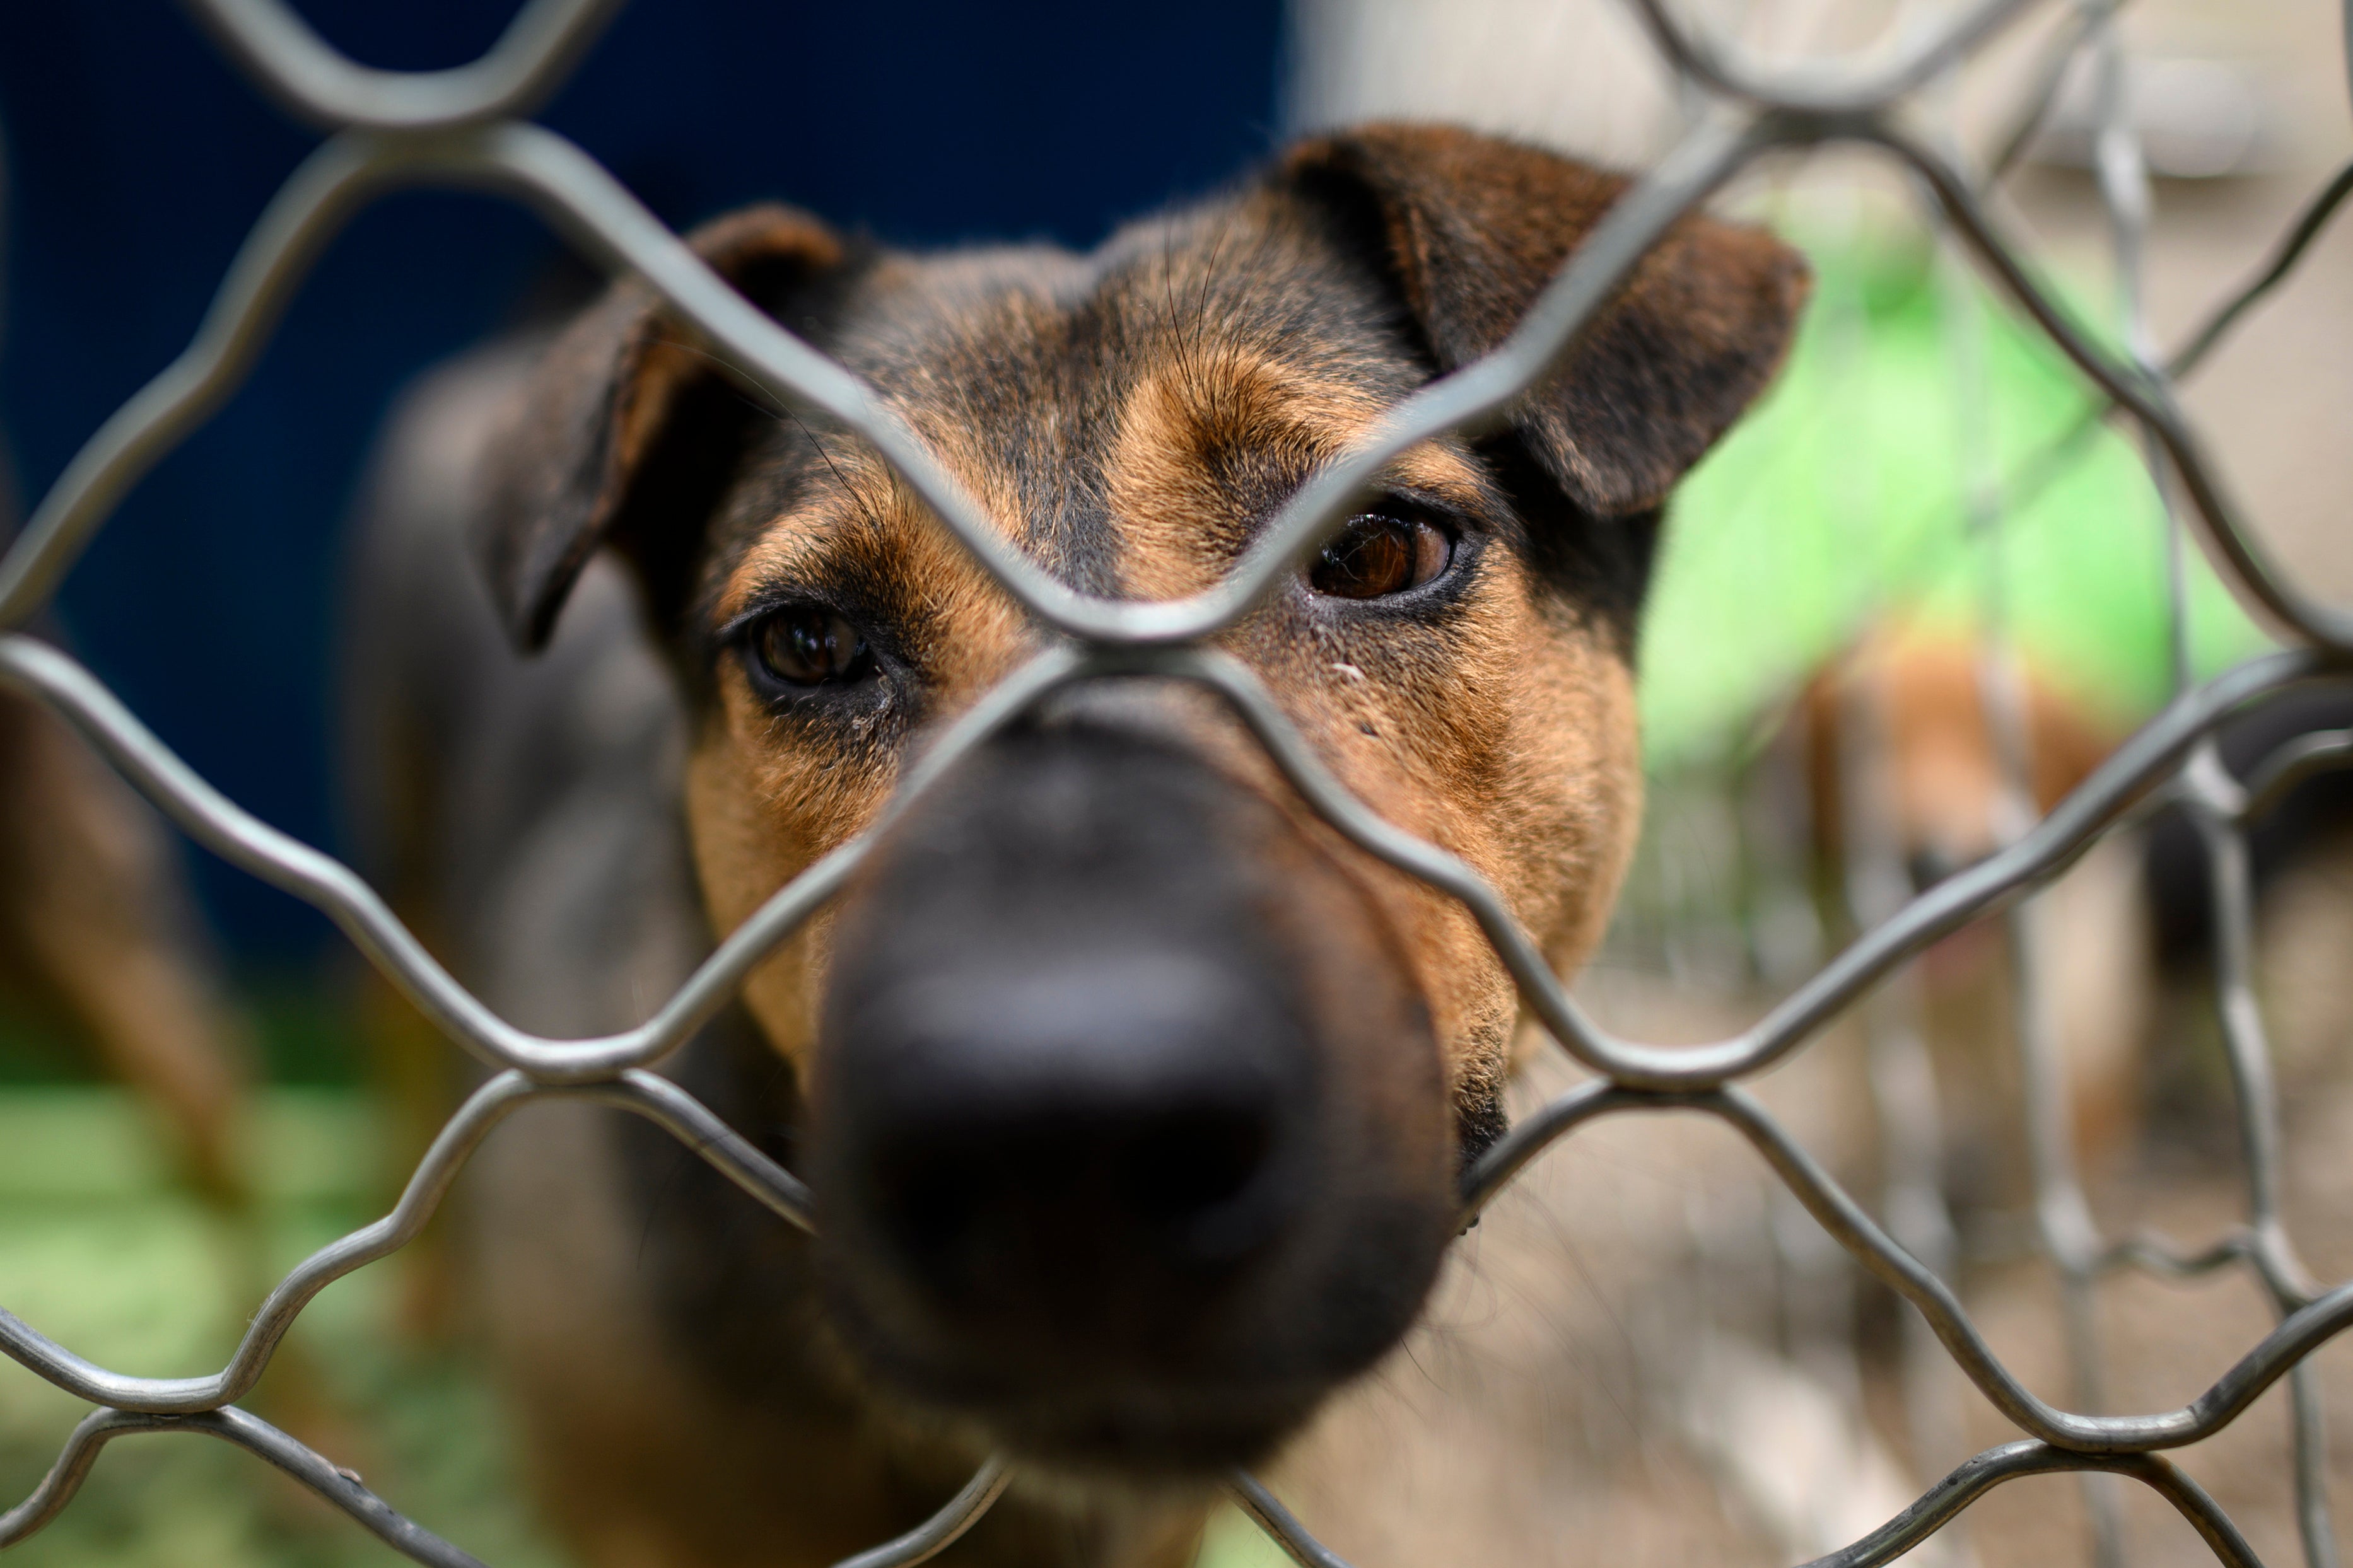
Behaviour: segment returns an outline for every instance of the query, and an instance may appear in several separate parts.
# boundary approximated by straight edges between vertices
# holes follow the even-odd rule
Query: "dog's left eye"
[[[751,628],[747,647],[760,671],[779,683],[802,688],[843,683],[863,677],[872,661],[865,641],[856,626],[841,615],[823,606],[798,606],[779,610],[761,619]]]
[[[1390,596],[1425,584],[1442,574],[1451,562],[1454,542],[1445,531],[1423,517],[1366,513],[1351,519],[1340,534],[1325,546],[1308,571],[1309,584],[1315,592],[1335,597],[1362,600]]]

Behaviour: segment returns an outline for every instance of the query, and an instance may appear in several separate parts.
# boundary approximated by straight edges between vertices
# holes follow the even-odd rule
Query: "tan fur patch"
[[[927,699],[944,715],[959,713],[997,683],[1038,646],[1036,635],[997,584],[933,518],[905,484],[871,450],[842,443],[827,453],[831,487],[822,501],[770,523],[733,572],[718,603],[722,619],[733,616],[765,584],[810,578],[831,555],[855,551],[883,563],[906,591],[909,623],[923,631],[925,646],[914,650],[949,676]],[[872,826],[897,786],[898,759],[888,752],[865,763],[842,751],[794,744],[752,689],[740,665],[729,660],[720,671],[720,700],[698,736],[687,770],[687,813],[698,871],[716,931],[731,931],[807,866]],[[814,1039],[817,1004],[831,920],[823,913],[779,948],[746,980],[744,1000],[772,1042],[790,1059],[804,1061]],[[951,449],[941,453],[968,489],[1000,520],[1009,511],[1002,478]]]
[[[1106,475],[1112,510],[1121,529],[1123,584],[1139,599],[1175,599],[1211,587],[1250,542],[1256,519],[1237,509],[1234,487],[1223,475],[1237,456],[1302,478],[1344,455],[1388,411],[1385,403],[1361,387],[1312,376],[1265,354],[1223,344],[1208,351],[1173,355],[1139,376],[1122,406]],[[1388,465],[1391,481],[1472,506],[1483,493],[1478,472],[1454,441],[1421,443]]]

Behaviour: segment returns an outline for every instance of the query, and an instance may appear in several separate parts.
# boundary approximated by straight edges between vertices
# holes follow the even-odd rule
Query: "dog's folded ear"
[[[519,647],[531,652],[545,643],[566,595],[596,550],[609,543],[628,558],[658,625],[677,616],[684,601],[704,529],[722,500],[759,412],[755,401],[734,384],[643,279],[631,276],[617,281],[554,338],[508,411],[510,422],[490,447],[474,541],[499,615]],[[777,205],[746,208],[702,226],[686,237],[691,247],[750,300],[786,324],[799,326],[795,309],[822,279],[844,268],[845,243],[815,218]]]
[[[1595,516],[1622,516],[1655,510],[1675,480],[1725,432],[1780,364],[1811,279],[1799,254],[1764,232],[1694,216],[1680,221],[1636,267],[1558,370],[1525,395],[1512,413],[1521,439],[1576,504]],[[1496,348],[1630,182],[1547,153],[1454,128],[1380,123],[1302,142],[1282,158],[1273,178],[1323,211],[1344,244],[1366,255],[1396,290],[1437,370],[1449,373]]]

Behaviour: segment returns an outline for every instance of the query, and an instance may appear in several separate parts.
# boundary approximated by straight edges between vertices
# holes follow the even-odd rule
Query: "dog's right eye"
[[[1433,521],[1422,516],[1374,513],[1356,516],[1321,552],[1307,573],[1313,590],[1327,596],[1358,600],[1388,597],[1426,584],[1442,574],[1451,562],[1454,542]]]
[[[762,618],[750,630],[745,645],[759,671],[776,683],[802,689],[845,683],[863,678],[872,665],[871,656],[859,628],[839,613],[820,605],[782,608]]]

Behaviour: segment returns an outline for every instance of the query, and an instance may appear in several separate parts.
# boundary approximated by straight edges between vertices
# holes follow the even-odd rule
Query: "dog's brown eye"
[[[869,658],[865,643],[856,627],[842,616],[818,605],[781,610],[761,621],[752,633],[751,647],[763,670],[777,681],[807,688],[854,679],[862,673]]]
[[[1446,532],[1425,519],[1366,513],[1352,519],[1342,532],[1326,545],[1310,568],[1309,582],[1314,591],[1331,596],[1362,600],[1388,596],[1425,584],[1443,573],[1451,558],[1452,542]]]

